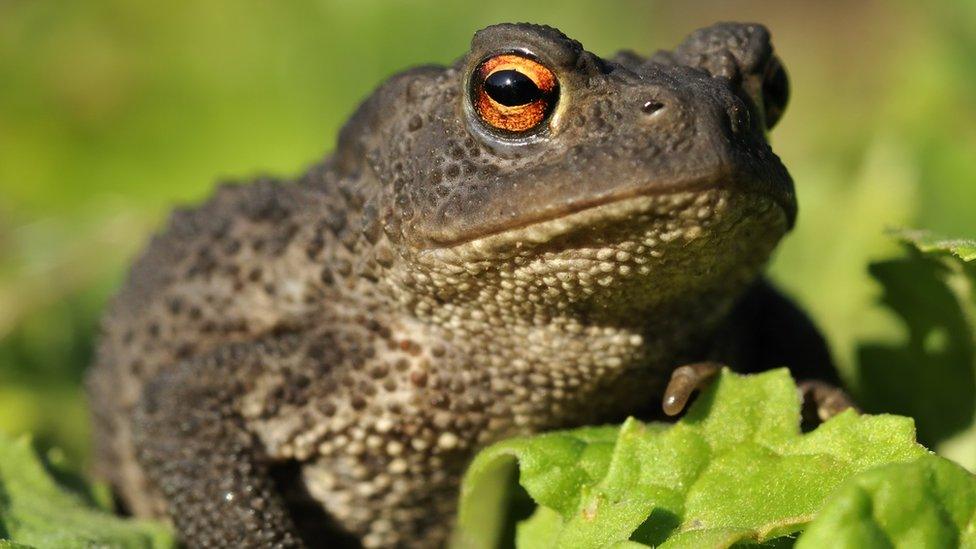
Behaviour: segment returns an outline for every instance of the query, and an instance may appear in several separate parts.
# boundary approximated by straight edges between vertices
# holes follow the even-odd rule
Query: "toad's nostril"
[[[648,115],[652,115],[656,113],[666,106],[661,102],[653,100],[649,100],[642,103],[641,109],[644,113]]]

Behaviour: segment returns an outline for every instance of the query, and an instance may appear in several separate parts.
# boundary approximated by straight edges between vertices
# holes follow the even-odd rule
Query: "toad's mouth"
[[[470,253],[481,254],[502,248],[543,244],[572,231],[628,219],[648,213],[664,216],[679,209],[690,200],[712,190],[752,195],[757,202],[773,203],[779,207],[786,218],[787,229],[792,228],[796,214],[796,204],[792,186],[725,174],[721,176],[691,178],[666,184],[639,185],[542,210],[534,214],[516,217],[481,226],[478,231],[468,231],[453,238],[432,239],[430,244],[420,252],[425,255],[438,255],[445,252],[466,255]]]

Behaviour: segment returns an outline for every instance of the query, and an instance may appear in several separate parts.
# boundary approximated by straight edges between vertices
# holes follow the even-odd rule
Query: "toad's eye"
[[[551,113],[558,99],[559,90],[558,81],[552,71],[533,59],[517,54],[501,54],[486,59],[477,68],[472,78],[472,101],[479,116],[483,122],[495,129],[514,134],[524,133],[539,128]]]
[[[774,56],[767,68],[762,85],[763,101],[767,129],[772,129],[782,115],[789,99],[790,91],[788,76],[779,59]]]

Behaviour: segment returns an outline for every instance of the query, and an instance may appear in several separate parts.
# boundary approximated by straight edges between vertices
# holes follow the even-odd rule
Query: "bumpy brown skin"
[[[829,355],[807,319],[759,279],[762,266],[795,217],[792,181],[764,138],[785,102],[784,80],[769,83],[777,65],[764,27],[723,23],[697,32],[676,49],[645,59],[629,52],[601,60],[553,28],[520,24],[491,26],[475,35],[470,53],[454,66],[417,68],[389,79],[366,101],[343,129],[336,152],[295,181],[263,180],[221,187],[204,206],[175,212],[165,230],[151,242],[104,319],[104,332],[89,382],[100,468],[135,515],[171,517],[189,546],[288,547],[334,543],[334,531],[368,547],[436,546],[447,537],[462,469],[477,448],[509,435],[618,419],[628,414],[654,414],[671,370],[692,361],[717,358],[747,371],[789,363],[808,377],[829,376]],[[468,75],[487,54],[528,51],[557,75],[561,88],[556,110],[539,131],[520,137],[499,135],[481,124],[470,104]]]

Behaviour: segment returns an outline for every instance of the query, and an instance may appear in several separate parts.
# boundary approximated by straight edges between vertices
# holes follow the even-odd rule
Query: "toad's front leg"
[[[248,372],[262,368],[261,358],[248,347],[231,345],[206,356],[175,364],[165,369],[146,385],[135,419],[134,431],[138,458],[150,479],[165,494],[171,516],[183,542],[190,547],[260,547],[295,548],[303,546],[288,511],[269,474],[269,463],[251,434],[246,431],[237,404],[244,389],[242,379],[254,379]]]
[[[681,413],[686,407],[694,392],[704,390],[725,365],[718,362],[702,362],[678,367],[673,371],[662,400],[662,409],[667,416],[675,416]],[[853,401],[845,390],[828,382],[818,380],[803,380],[798,383],[798,389],[802,403],[803,422],[807,424],[821,423],[848,409],[858,410]]]
[[[693,393],[706,387],[721,370],[724,364],[710,361],[681,366],[675,369],[672,373],[671,378],[665,390],[662,402],[662,409],[667,416],[676,416],[684,410]]]
[[[853,399],[844,391],[825,340],[810,318],[793,302],[766,280],[761,280],[752,286],[742,297],[716,335],[714,347],[706,354],[715,360],[675,368],[661,404],[667,415],[674,416],[682,411],[695,391],[704,388],[725,365],[738,372],[751,373],[787,366],[797,383],[803,404],[803,420],[808,426],[820,423],[849,408],[856,408]]]

